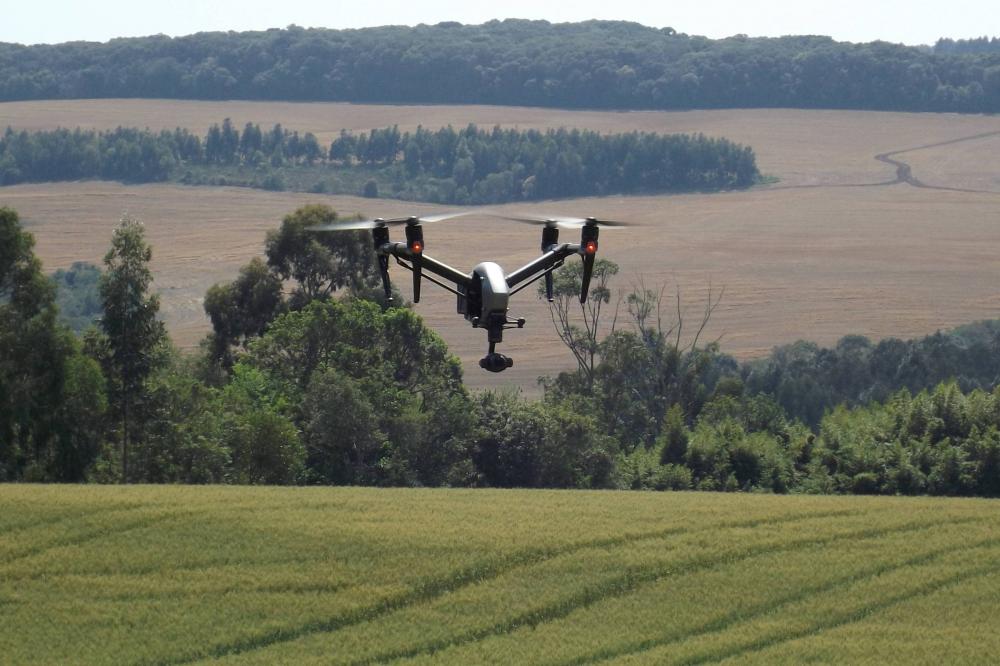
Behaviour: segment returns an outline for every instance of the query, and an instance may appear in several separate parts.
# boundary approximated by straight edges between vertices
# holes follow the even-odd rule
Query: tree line
[[[412,134],[392,127],[354,134],[344,132],[325,147],[312,132],[287,131],[279,124],[264,132],[257,124],[247,123],[241,132],[227,117],[221,125],[214,123],[203,139],[185,129],[155,131],[121,127],[108,131],[58,129],[32,132],[7,129],[0,138],[0,185],[22,182],[101,178],[135,182],[153,182],[171,179],[186,183],[244,185],[275,189],[329,191],[456,204],[498,203],[511,201],[619,193],[732,189],[753,185],[759,178],[753,149],[727,140],[698,135],[639,133],[609,134],[576,130],[521,131],[496,127],[489,131],[470,125],[457,131],[451,126],[432,131],[419,127]],[[362,185],[347,176],[356,172],[362,174]]]
[[[412,27],[389,26],[356,30],[304,29],[296,26],[255,32],[202,33],[174,38],[163,36],[115,39],[105,43],[76,42],[54,45],[0,44],[0,100],[124,97],[336,101],[390,103],[465,103],[593,108],[656,109],[776,107],[978,112],[1000,111],[1000,54],[944,39],[933,49],[878,42],[855,44],[812,35],[754,39],[741,34],[719,40],[625,22],[593,21],[560,24],[513,19],[468,26],[450,22]]]
[[[0,477],[8,481],[245,483],[669,489],[776,492],[1000,495],[1000,391],[996,369],[1000,324],[988,322],[913,341],[870,342],[849,336],[831,350],[800,343],[776,349],[771,358],[740,364],[702,337],[720,294],[711,295],[692,319],[682,305],[641,284],[614,299],[615,264],[599,260],[589,300],[578,303],[580,267],[569,264],[557,274],[553,320],[578,368],[543,380],[544,399],[531,402],[512,392],[467,392],[458,361],[410,308],[385,304],[371,263],[372,246],[365,234],[310,234],[307,227],[339,218],[328,206],[311,205],[289,214],[266,238],[265,256],[249,262],[232,281],[212,286],[204,302],[213,327],[197,354],[182,355],[171,348],[161,321],[148,267],[151,256],[142,225],[126,218],[116,230],[96,284],[102,312],[96,324],[79,337],[59,322],[54,282],[46,278],[14,211],[0,210]],[[71,281],[82,294],[93,288],[93,270],[77,267]]]
[[[978,38],[956,40],[947,38],[940,39],[934,44],[934,53],[951,54],[973,54],[1000,53],[1000,38],[983,36]]]

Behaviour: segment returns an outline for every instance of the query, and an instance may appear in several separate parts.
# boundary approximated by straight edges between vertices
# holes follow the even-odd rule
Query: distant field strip
[[[651,493],[289,488],[77,487],[0,486],[0,650],[4,663],[188,664],[193,663],[540,663],[564,666],[603,663],[793,662],[857,660],[866,648],[893,662],[885,644],[932,662],[988,662],[1000,649],[1000,637],[984,629],[1000,610],[1000,514],[992,501]],[[849,641],[833,639],[845,631],[855,638]]]
[[[876,184],[880,185],[885,184],[889,185],[904,182],[915,187],[948,191],[975,193],[994,193],[988,190],[932,185],[918,179],[913,175],[911,166],[907,163],[893,158],[906,153],[984,139],[1000,136],[1000,131],[994,131],[909,148],[879,154],[875,156],[876,160],[895,166],[897,170],[896,180]]]
[[[894,158],[900,155],[921,150],[930,149],[986,139],[1000,136],[1000,131],[992,131],[918,146],[880,153],[874,156],[875,160],[888,164],[896,169],[896,175],[895,179],[872,182],[846,183],[818,183],[812,184],[778,185],[769,189],[802,189],[832,187],[850,188],[855,187],[877,187],[894,185],[905,183],[914,187],[954,192],[989,194],[995,194],[997,191],[936,185],[930,184],[917,178],[913,174],[911,164]]]

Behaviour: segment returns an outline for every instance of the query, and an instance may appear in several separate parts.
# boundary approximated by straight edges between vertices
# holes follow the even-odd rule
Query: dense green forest
[[[675,109],[741,107],[781,107],[978,112],[1000,111],[1000,53],[972,42],[941,41],[934,50],[879,42],[855,45],[817,36],[750,38],[740,35],[718,40],[624,22],[598,21],[559,24],[514,19],[475,25],[452,23],[343,30],[290,28],[253,32],[203,33],[175,38],[160,36],[33,46],[0,43],[0,100],[123,97],[344,101],[388,103],[463,103],[599,108]]]
[[[1000,53],[1000,38],[983,36],[978,38],[956,40],[944,38],[938,40],[934,47],[934,53],[951,54],[973,54]]]
[[[182,355],[172,349],[161,321],[148,264],[153,254],[140,223],[125,218],[114,233],[102,270],[84,264],[56,274],[57,281],[46,277],[14,210],[0,208],[0,481],[249,483],[739,490],[777,492],[1000,495],[1000,321],[985,322],[911,341],[885,340],[877,344],[849,335],[831,350],[802,342],[776,349],[771,357],[741,365],[698,337],[719,299],[709,300],[699,322],[665,321],[659,314],[663,291],[634,288],[621,298],[627,324],[598,340],[595,323],[609,312],[617,266],[599,260],[589,301],[578,303],[580,267],[570,264],[557,275],[554,317],[558,334],[578,361],[578,370],[543,379],[544,399],[534,402],[508,392],[468,393],[458,361],[411,309],[382,303],[369,240],[363,233],[316,236],[305,228],[338,218],[328,206],[311,205],[291,213],[266,237],[265,258],[251,260],[232,281],[212,286],[204,301],[213,329],[197,354]],[[93,325],[79,336],[58,320],[59,302],[87,314]],[[100,302],[100,317],[82,304]]]
[[[402,133],[394,127],[353,134],[344,132],[328,146],[321,145],[312,133],[291,132],[278,125],[264,132],[257,124],[247,123],[241,132],[227,119],[211,127],[203,139],[184,129],[157,132],[120,127],[110,131],[56,129],[51,131],[17,132],[10,128],[0,137],[0,186],[21,182],[100,178],[136,182],[173,180],[189,184],[232,185],[317,192],[358,194],[455,204],[473,204],[619,193],[712,190],[748,187],[760,179],[752,149],[726,140],[698,135],[662,135],[650,133],[600,134],[594,131],[483,129],[470,125],[458,131],[451,127]]]

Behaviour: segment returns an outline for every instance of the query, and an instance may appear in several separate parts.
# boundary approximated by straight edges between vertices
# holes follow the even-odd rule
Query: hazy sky
[[[525,0],[479,2],[465,0],[249,0],[0,0],[0,41],[31,44],[81,40],[104,41],[117,36],[135,36],[161,33],[174,36],[209,30],[243,30],[296,25],[310,27],[351,28],[392,24],[412,25],[450,20],[471,23],[507,18],[545,19],[554,22],[587,20],[593,18],[629,20],[657,27],[670,26],[682,32],[718,37],[741,33],[752,35],[821,34],[848,41],[871,41],[877,39],[910,44],[930,44],[943,36],[962,38],[986,35],[1000,36],[1000,4],[995,0],[951,0],[931,3],[924,0],[705,0],[674,2],[659,0],[565,0],[559,4]]]

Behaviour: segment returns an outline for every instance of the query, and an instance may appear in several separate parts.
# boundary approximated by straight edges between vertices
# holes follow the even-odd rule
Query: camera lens
[[[486,355],[480,362],[480,367],[490,372],[499,373],[513,365],[513,360],[505,355],[498,353],[492,353]]]

